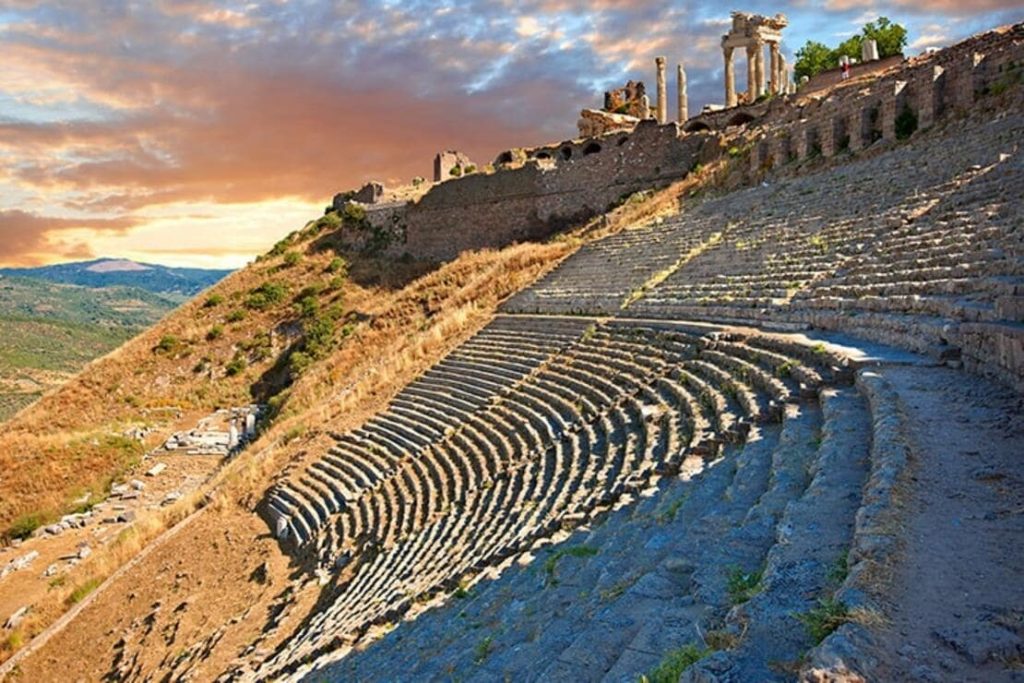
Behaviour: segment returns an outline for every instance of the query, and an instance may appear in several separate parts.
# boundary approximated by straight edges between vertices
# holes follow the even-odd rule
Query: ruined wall
[[[901,53],[872,61],[853,64],[850,69],[850,79],[879,74],[890,68],[899,66],[905,59]],[[798,94],[804,96],[827,89],[842,83],[842,70],[839,66],[819,73],[812,77],[804,84],[799,87]]]
[[[1024,81],[1024,23],[980,35],[950,49],[910,61],[907,66],[862,87],[836,90],[826,97],[811,100],[802,106],[787,108],[779,114],[759,122],[764,128],[760,138],[753,146],[750,159],[752,172],[757,172],[813,156],[831,157],[843,151],[857,152],[879,141],[892,142],[934,124],[939,118],[952,113],[963,115],[971,110],[979,96],[1005,88],[1012,81]],[[917,126],[909,130],[905,122],[912,119]],[[900,126],[900,116],[911,116]]]
[[[683,177],[717,145],[707,145],[714,137],[706,134],[682,134],[676,124],[659,125],[652,120],[639,123],[634,131],[528,150],[526,162],[518,167],[500,166],[494,173],[474,174],[435,185],[420,200],[400,206],[368,207],[367,218],[376,227],[390,231],[394,238],[388,253],[444,260],[453,258],[461,251],[543,238],[560,229],[603,212],[626,195]]]

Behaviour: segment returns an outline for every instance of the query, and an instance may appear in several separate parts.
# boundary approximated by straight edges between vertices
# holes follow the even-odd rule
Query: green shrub
[[[40,527],[45,523],[45,519],[43,515],[39,513],[28,513],[15,519],[4,534],[5,537],[11,540],[23,540],[29,537]]]
[[[247,312],[242,309],[234,309],[227,317],[227,321],[230,323],[234,323],[242,321],[247,317]]]
[[[463,171],[461,166],[455,166],[450,169],[449,175],[457,178],[463,176]]]
[[[474,164],[468,164],[464,169],[464,173],[468,175],[476,172],[477,168]]]
[[[339,275],[343,277],[347,274],[348,268],[348,263],[343,257],[335,256],[327,266],[327,272]]]
[[[297,251],[292,250],[285,252],[283,262],[286,267],[292,267],[298,264],[301,260],[301,254]]]
[[[700,648],[693,643],[669,652],[665,655],[659,665],[648,674],[640,677],[641,683],[677,683],[682,673],[691,666],[710,654],[710,650]]]
[[[294,377],[301,376],[314,363],[314,359],[308,354],[301,351],[294,351],[289,358],[289,370]]]
[[[284,284],[268,281],[251,291],[245,303],[247,308],[258,310],[264,310],[282,301],[285,297],[287,293],[287,288]]]
[[[224,332],[224,327],[220,324],[216,324],[207,332],[206,337],[207,341],[214,341],[222,337]]]
[[[318,297],[311,295],[307,295],[299,300],[297,307],[300,315],[304,318],[313,318],[318,315],[320,308],[320,303]]]
[[[349,223],[362,224],[366,219],[366,213],[365,208],[353,203],[346,203],[341,214],[344,222]]]
[[[231,377],[241,374],[247,367],[247,362],[244,357],[236,356],[225,368],[226,376]]]
[[[222,295],[218,294],[211,294],[206,300],[203,304],[205,308],[212,308],[218,306],[223,303],[224,299]]]
[[[155,352],[170,354],[176,352],[181,347],[181,342],[179,338],[173,335],[163,335],[155,347]]]

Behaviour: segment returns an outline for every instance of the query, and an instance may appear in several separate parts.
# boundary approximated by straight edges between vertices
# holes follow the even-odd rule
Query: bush
[[[246,311],[242,309],[234,309],[227,317],[227,322],[234,323],[242,321],[247,317]]]
[[[214,294],[209,296],[206,300],[203,305],[206,308],[212,308],[218,306],[223,303],[224,299],[222,295],[218,294]]]
[[[289,358],[289,369],[292,375],[296,377],[301,375],[314,363],[314,359],[310,357],[306,352],[296,351],[291,354]]]
[[[207,341],[214,341],[222,337],[224,332],[224,325],[216,324],[207,332],[206,337]]]
[[[286,286],[280,283],[272,282],[267,281],[259,287],[251,291],[245,303],[247,308],[258,310],[264,310],[282,301],[288,292]]]
[[[11,540],[23,540],[31,536],[33,532],[45,523],[45,519],[43,515],[39,513],[29,513],[17,518],[8,528],[4,535],[7,538]]]
[[[175,352],[181,347],[181,342],[179,338],[173,335],[163,335],[155,347],[155,352],[171,354]]]
[[[236,356],[225,368],[226,376],[231,377],[241,374],[247,367],[247,361],[242,356]]]
[[[320,308],[320,303],[318,298],[313,295],[306,295],[300,299],[297,305],[301,317],[308,319],[310,318],[314,318],[318,315]]]
[[[335,256],[327,266],[327,272],[343,276],[347,275],[348,267],[348,263],[343,257]]]
[[[283,262],[286,267],[292,267],[298,264],[301,260],[301,254],[297,251],[292,250],[285,253],[284,256]]]
[[[342,212],[342,217],[345,222],[348,223],[362,224],[366,219],[366,213],[365,208],[353,203],[346,203]]]
[[[463,176],[463,170],[461,166],[455,166],[450,169],[449,174],[453,177],[457,178]]]

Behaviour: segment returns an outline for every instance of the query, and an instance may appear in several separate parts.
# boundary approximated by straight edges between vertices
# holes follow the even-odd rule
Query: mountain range
[[[232,271],[191,268],[179,268],[115,258],[103,258],[95,260],[60,264],[31,268],[0,268],[0,276],[28,278],[62,284],[93,288],[116,287],[132,287],[159,294],[176,302],[184,301],[219,281]]]

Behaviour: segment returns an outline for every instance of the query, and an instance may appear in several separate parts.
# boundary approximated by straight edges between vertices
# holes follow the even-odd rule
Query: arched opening
[[[496,161],[496,165],[502,165],[511,164],[513,160],[513,153],[509,150],[501,153],[498,157]]]
[[[684,127],[685,132],[689,132],[710,131],[711,127],[707,124],[701,121],[693,121]]]
[[[746,112],[738,112],[726,122],[728,127],[745,125],[755,120],[754,116]]]
[[[543,151],[537,153],[534,158],[541,160],[546,160],[552,158],[551,154],[547,151]]]
[[[628,136],[623,136],[618,139],[617,144],[619,146],[621,146],[625,144],[628,140]]]
[[[571,147],[566,146],[561,149],[561,155],[564,160],[568,160],[571,159],[573,151]]]
[[[591,142],[585,147],[583,151],[583,155],[586,156],[597,153],[601,152],[602,148],[600,144],[596,142]]]

